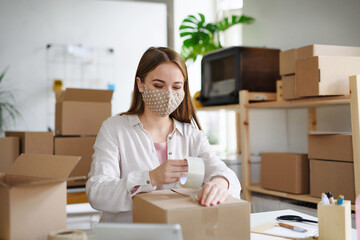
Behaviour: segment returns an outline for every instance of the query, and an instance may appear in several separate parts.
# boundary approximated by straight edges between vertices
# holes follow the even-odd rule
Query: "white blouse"
[[[94,148],[93,160],[86,185],[86,191],[89,202],[93,208],[104,212],[101,221],[112,222],[132,222],[132,197],[136,194],[142,192],[149,192],[158,189],[168,189],[180,187],[179,183],[160,185],[153,187],[150,181],[149,171],[159,167],[159,160],[150,134],[143,127],[142,123],[137,115],[119,115],[108,118],[103,124],[97,136]],[[203,131],[196,129],[190,124],[180,122],[174,119],[174,131],[169,134],[167,140],[167,145],[168,159],[183,159],[188,156],[203,158],[205,165],[205,176],[204,183],[208,182],[215,176],[223,176],[229,181],[229,194],[236,198],[240,198],[241,187],[238,179],[234,172],[227,167],[213,152],[206,136]]]

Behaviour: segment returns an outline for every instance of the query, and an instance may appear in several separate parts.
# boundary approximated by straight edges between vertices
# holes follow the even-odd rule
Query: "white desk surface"
[[[291,210],[278,210],[280,211],[275,211],[256,213],[252,213],[250,216],[250,224],[251,228],[276,219],[276,217],[283,215],[297,215],[307,219],[314,220],[318,221],[316,220],[318,219],[314,217],[297,211]],[[251,240],[286,240],[286,238],[269,236],[263,235],[261,234],[251,233]],[[357,240],[356,231],[355,229],[352,229],[352,240]]]
[[[272,221],[276,219],[276,217],[283,215],[297,215],[307,219],[314,220],[318,220],[315,217],[292,210],[280,210],[278,211],[273,211],[257,213],[252,213],[250,216],[250,226],[253,227],[260,225],[267,222]],[[278,237],[276,237],[264,235],[261,234],[251,233],[251,240],[287,240],[289,239]],[[88,231],[90,232],[87,232],[88,236],[88,240],[95,240],[95,236],[94,236],[92,231]],[[357,240],[356,231],[355,229],[352,229],[352,240]]]

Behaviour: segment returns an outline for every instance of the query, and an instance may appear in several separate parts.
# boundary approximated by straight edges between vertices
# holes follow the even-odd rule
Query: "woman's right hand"
[[[168,160],[155,169],[150,171],[149,172],[150,179],[153,186],[155,186],[159,184],[168,184],[173,183],[179,180],[180,177],[185,176],[187,175],[188,169],[187,161],[185,160]]]

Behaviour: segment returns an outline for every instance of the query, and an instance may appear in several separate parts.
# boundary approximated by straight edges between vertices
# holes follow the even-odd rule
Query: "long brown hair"
[[[133,92],[131,105],[128,111],[121,113],[121,115],[125,114],[126,115],[134,114],[141,115],[144,111],[144,103],[142,99],[141,93],[139,92],[136,80],[137,76],[144,84],[144,80],[148,73],[155,69],[159,64],[170,62],[176,64],[181,71],[184,77],[184,85],[183,85],[185,94],[184,99],[177,109],[169,116],[181,122],[190,123],[193,118],[199,129],[201,129],[201,127],[196,116],[195,109],[193,102],[190,95],[189,89],[187,69],[184,61],[180,55],[175,51],[173,49],[165,47],[150,47],[143,55],[141,58],[136,72]]]

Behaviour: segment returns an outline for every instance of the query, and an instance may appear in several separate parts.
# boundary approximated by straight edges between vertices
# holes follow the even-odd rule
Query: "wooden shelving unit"
[[[308,194],[298,195],[264,189],[258,185],[251,184],[250,155],[249,123],[249,109],[284,109],[303,108],[308,109],[308,130],[317,130],[316,109],[317,107],[341,105],[350,105],[351,111],[352,137],[353,143],[355,191],[356,197],[360,192],[360,94],[360,75],[350,77],[350,95],[344,96],[313,97],[286,101],[263,101],[268,99],[260,99],[255,97],[265,93],[255,93],[244,90],[240,91],[239,96],[239,104],[233,105],[198,108],[197,111],[214,111],[223,109],[237,112],[237,127],[240,127],[239,131],[238,141],[241,145],[238,152],[241,150],[242,179],[241,180],[243,199],[251,201],[253,192],[261,193],[274,196],[314,203],[318,203],[320,198],[313,197]],[[275,100],[276,94],[270,96]],[[355,210],[354,204],[351,210]]]
[[[248,113],[249,109],[272,109],[307,108],[309,113],[308,126],[308,130],[316,130],[317,126],[316,115],[316,108],[322,106],[345,105],[350,104],[351,112],[352,136],[354,156],[354,168],[355,190],[356,197],[360,192],[360,112],[359,108],[360,96],[360,75],[356,76],[350,78],[350,96],[339,96],[321,97],[307,98],[288,101],[277,101],[271,102],[251,103],[249,100],[249,92],[245,90],[240,91],[240,118],[241,146],[242,176],[241,183],[243,187],[243,198],[251,202],[253,192],[255,192],[286,198],[300,200],[302,201],[316,203],[320,201],[320,198],[311,197],[309,194],[302,195],[298,195],[275,191],[267,190],[262,188],[258,185],[251,185],[250,157],[249,124]],[[351,209],[355,209],[354,204]]]

